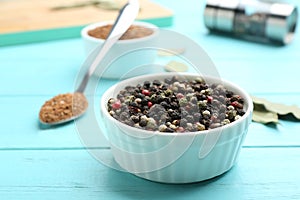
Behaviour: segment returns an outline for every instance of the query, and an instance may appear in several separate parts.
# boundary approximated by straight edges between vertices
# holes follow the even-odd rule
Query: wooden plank
[[[295,74],[295,72],[298,73],[298,58],[294,58],[289,60],[289,62],[283,61],[280,62],[276,61],[266,60],[262,62],[253,60],[254,61],[220,61],[216,60],[215,62],[221,77],[227,80],[229,80],[237,84],[243,88],[250,93],[284,93],[299,92],[298,86],[297,81],[298,83],[298,78]]]
[[[87,6],[78,8],[64,9],[55,11],[51,9],[58,6],[81,4],[79,3],[87,3],[79,0],[54,0],[50,1],[32,0],[15,0],[11,1],[0,1],[0,11],[2,14],[0,20],[0,32],[5,33],[20,32],[27,31],[40,30],[63,27],[69,27],[87,24],[99,21],[114,20],[118,14],[118,10],[105,9],[93,6]],[[171,17],[172,13],[171,11],[160,6],[152,2],[145,0],[140,0],[140,5],[141,9],[137,19],[145,19]],[[121,7],[128,1],[125,0],[115,0],[116,4]]]
[[[48,100],[52,96],[9,96],[11,97],[0,96],[0,105],[1,113],[5,113],[1,123],[3,125],[0,132],[0,148],[74,148],[82,148],[84,145],[80,142],[85,131],[96,133],[99,131],[99,123],[103,120],[100,115],[100,96],[96,96],[94,99],[94,103],[90,105],[88,112],[83,118],[78,121],[81,127],[84,120],[87,124],[84,129],[78,129],[73,122],[62,126],[49,129],[40,129],[38,122],[38,112],[44,101]],[[300,137],[299,131],[300,127],[300,122],[281,121],[277,126],[267,126],[253,122],[250,126],[248,132],[244,145],[247,146],[280,146],[299,145]],[[109,146],[105,140],[97,140],[91,144],[87,147],[105,147]],[[289,98],[299,105],[296,99],[300,99],[299,95],[294,95],[286,96],[285,98],[279,95],[276,99],[281,102]],[[88,120],[90,119],[93,119],[97,121]],[[265,97],[270,97],[266,95]]]
[[[9,95],[16,94],[26,95],[39,94],[43,95],[56,94],[59,88],[62,91],[70,91],[73,87],[76,76],[85,58],[82,41],[81,39],[71,39],[73,40],[58,41],[51,43],[45,43],[1,48],[0,58],[1,62],[0,65],[2,76],[0,83],[2,85],[8,84],[11,88],[3,87],[0,88],[0,94],[5,94]],[[209,55],[213,60],[222,78],[229,80],[239,85],[245,89],[250,93],[286,93],[299,92],[298,79],[298,75],[300,72],[298,65],[299,58],[297,54],[298,50],[292,45],[281,50],[273,51],[274,49],[265,50],[253,46],[246,54],[241,53],[236,50],[229,54],[227,50],[221,45],[217,46],[217,40],[209,45],[210,48],[215,47],[214,51],[208,50]],[[24,83],[23,88],[19,87],[20,82]],[[163,63],[158,57],[157,62]],[[294,41],[298,45],[300,41]],[[243,49],[249,49],[245,45]],[[253,51],[253,55],[249,52]]]
[[[73,91],[75,78],[85,57],[81,39],[71,39],[47,43],[1,47],[0,52],[0,67],[1,71],[0,86],[0,110],[8,116],[1,121],[5,124],[0,132],[0,141],[1,147],[33,148],[38,147],[82,147],[76,135],[76,130],[71,123],[68,126],[46,131],[37,129],[37,116],[39,109],[43,102],[57,94],[66,92]],[[298,62],[298,48],[300,40],[296,40],[289,46],[278,48],[230,39],[226,39],[221,37],[202,35],[187,23],[183,23],[184,20],[191,20],[191,24],[200,26],[200,22],[191,15],[186,13],[189,8],[193,14],[199,9],[193,5],[189,5],[182,10],[178,10],[179,19],[172,29],[177,30],[192,37],[197,42],[202,45],[216,63],[222,77],[238,84],[252,94],[282,103],[299,105],[299,87],[297,83],[300,68],[296,66]],[[299,124],[292,122],[282,122],[277,129],[258,124],[252,124],[244,145],[297,145]],[[99,95],[114,82],[107,81],[98,87],[96,94]],[[170,8],[175,8],[181,5],[172,4]],[[21,123],[17,127],[13,119]],[[94,103],[98,106],[99,97]]]
[[[53,95],[59,92],[70,91],[74,89],[74,82],[83,62],[85,58],[82,41],[76,39],[74,40],[58,41],[50,43],[1,48],[0,61],[1,61],[0,68],[2,69],[0,83],[2,85],[8,85],[11,87],[0,87],[0,94],[15,95]],[[254,60],[243,61],[242,59],[233,60],[215,59],[216,66],[219,71],[222,78],[229,80],[239,85],[250,93],[255,94],[291,93],[295,93],[299,92],[298,77],[300,70],[297,66],[299,58],[295,56],[291,57],[282,51],[284,60],[274,62],[269,58],[258,63]],[[158,62],[163,63],[167,63],[157,58]],[[20,87],[20,82],[23,82],[23,87]],[[290,61],[286,62],[287,58]]]
[[[40,107],[43,103],[45,101],[45,97],[33,98],[20,98],[0,97],[1,107],[1,113],[5,113],[6,117],[3,117],[1,124],[3,124],[0,133],[0,148],[7,147],[11,148],[36,147],[45,147],[43,148],[52,147],[80,147],[81,144],[77,136],[76,128],[73,123],[67,124],[58,128],[48,129],[40,129],[38,121],[38,115]],[[37,99],[34,102],[33,99]]]
[[[161,184],[148,181],[123,172],[119,172],[102,165],[90,156],[85,150],[45,151],[0,151],[0,158],[3,161],[0,166],[0,194],[2,199],[38,199],[42,198],[49,199],[65,198],[72,199],[156,199],[194,199],[197,197],[205,197],[205,199],[243,199],[247,200],[258,199],[300,199],[300,184],[299,182],[300,176],[297,172],[300,166],[299,158],[300,154],[300,148],[244,148],[241,153],[239,161],[237,165],[227,173],[217,178],[207,181],[194,184],[177,185]]]
[[[80,37],[80,31],[85,25],[96,22],[110,20],[114,20],[118,14],[118,10],[105,9],[93,6],[88,6],[77,8],[58,10],[52,10],[53,7],[64,5],[71,5],[86,2],[78,0],[55,0],[51,1],[33,0],[15,0],[11,1],[0,1],[0,46],[43,41],[76,37]],[[141,10],[136,20],[146,21],[153,23],[159,26],[167,26],[172,24],[172,12],[169,10],[147,0],[141,0],[140,3]],[[122,0],[115,0],[116,4],[120,6],[124,5],[128,1]]]
[[[0,193],[1,199],[70,199],[191,199],[276,199],[300,199],[299,164],[300,153],[299,146],[299,123],[291,122],[283,122],[276,128],[255,123],[251,124],[241,153],[239,162],[233,169],[223,176],[212,180],[196,184],[176,185],[159,184],[143,180],[132,175],[112,170],[100,164],[87,153],[82,147],[76,131],[76,127],[72,123],[59,128],[47,130],[39,130],[36,125],[38,108],[43,101],[55,94],[72,89],[75,75],[84,57],[81,47],[81,40],[76,39],[48,43],[4,48],[0,48],[0,66],[1,72],[0,85],[0,109],[2,114],[0,136]],[[298,31],[295,41],[287,47],[277,48],[245,42],[218,36],[207,36],[201,20],[194,17],[199,15],[199,8],[197,3],[186,2],[184,8],[181,1],[175,1],[170,4],[170,0],[159,0],[164,4],[175,10],[177,17],[176,22],[172,29],[187,35],[203,46],[216,63],[223,77],[239,84],[253,94],[275,101],[299,105],[299,90],[296,77],[300,74],[297,65],[299,48]],[[103,150],[104,155],[110,150]],[[256,75],[252,70],[260,72]]]

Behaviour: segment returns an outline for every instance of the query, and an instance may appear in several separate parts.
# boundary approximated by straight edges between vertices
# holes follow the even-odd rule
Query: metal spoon
[[[90,66],[78,88],[74,93],[70,93],[58,95],[47,101],[45,103],[41,108],[39,115],[39,120],[41,124],[46,125],[55,125],[62,124],[80,117],[84,114],[88,107],[88,103],[86,98],[83,93],[91,76],[100,62],[111,48],[128,29],[135,19],[138,13],[139,9],[139,4],[138,0],[130,0],[123,7],[120,11],[118,16],[113,26],[111,31],[108,36],[101,49]],[[53,112],[59,113],[59,116],[56,116]]]

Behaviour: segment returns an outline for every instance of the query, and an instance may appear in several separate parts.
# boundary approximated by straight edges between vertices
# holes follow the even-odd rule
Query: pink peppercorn
[[[150,95],[150,91],[146,89],[143,89],[142,92],[142,94],[146,95],[144,96],[149,96]]]
[[[184,132],[186,130],[182,127],[179,127],[175,130],[178,132]]]
[[[218,118],[217,116],[213,115],[211,117],[211,121],[215,122]]]
[[[116,101],[116,102],[112,104],[112,108],[115,110],[117,110],[121,108],[121,102],[120,101]]]
[[[185,108],[187,111],[190,111],[191,108],[190,105],[186,105]]]
[[[212,102],[213,98],[212,96],[207,96],[207,102],[210,103]]]
[[[153,103],[149,101],[147,104],[149,108],[151,108],[153,104],[151,104]]]
[[[237,101],[235,101],[231,103],[232,106],[237,108],[241,108],[239,109],[243,108],[243,105]]]
[[[180,99],[184,97],[185,96],[181,93],[179,93],[175,96],[179,99]]]

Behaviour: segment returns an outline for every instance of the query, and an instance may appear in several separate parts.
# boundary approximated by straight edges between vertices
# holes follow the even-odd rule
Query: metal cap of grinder
[[[292,5],[287,4],[283,4],[275,3],[271,5],[270,10],[270,14],[267,20],[266,31],[266,35],[271,39],[282,42],[283,44],[287,44],[291,42],[293,40],[297,22],[298,16],[298,12],[296,7]]]
[[[291,42],[293,38],[296,27],[298,15],[298,12],[296,7],[292,5],[284,3],[274,3],[255,0],[207,0],[207,1],[204,13],[204,23],[208,29],[218,31],[230,33],[248,39],[254,39],[260,41],[275,42],[283,44],[287,44]]]
[[[207,0],[206,7],[204,13],[204,20],[206,27],[212,30],[217,30],[229,32],[233,31],[234,27],[235,10],[237,10],[239,4],[239,0]]]

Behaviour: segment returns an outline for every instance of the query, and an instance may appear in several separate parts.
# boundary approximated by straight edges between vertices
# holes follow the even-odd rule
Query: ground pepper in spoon
[[[60,124],[76,119],[84,114],[88,107],[88,102],[86,98],[83,93],[90,77],[93,73],[100,62],[109,50],[113,45],[128,29],[133,22],[137,15],[139,10],[139,4],[138,0],[129,0],[127,4],[121,9],[117,18],[108,37],[102,47],[100,51],[95,58],[85,75],[81,83],[75,93],[60,94],[45,102],[41,109],[39,113],[39,119],[41,124],[48,125],[56,125]]]
[[[86,110],[88,106],[88,102],[85,96],[81,93],[76,92],[78,93],[72,93],[62,94],[58,95],[47,101],[45,103],[42,107],[40,111],[39,116],[40,120],[44,123],[52,123],[63,122],[63,121],[72,119],[75,116],[79,116],[83,114]]]

